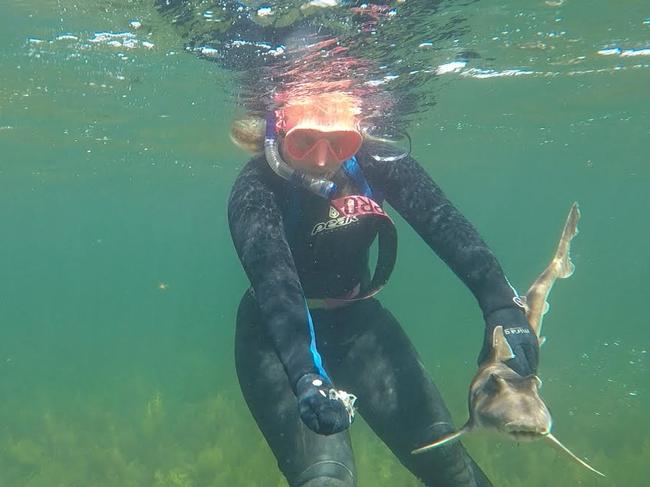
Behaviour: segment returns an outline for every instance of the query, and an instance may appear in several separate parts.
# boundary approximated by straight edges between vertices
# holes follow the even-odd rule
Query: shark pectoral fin
[[[569,456],[577,463],[581,465],[591,471],[605,478],[605,475],[588,464],[578,457],[573,453],[556,438],[550,433],[544,436],[552,445]]]
[[[472,429],[468,425],[464,425],[461,429],[457,431],[443,436],[434,442],[413,450],[412,449],[411,454],[419,454],[441,446],[455,440]]]
[[[492,340],[492,353],[490,362],[504,362],[511,359],[515,356],[505,337],[503,330],[503,326],[499,325],[494,328]]]

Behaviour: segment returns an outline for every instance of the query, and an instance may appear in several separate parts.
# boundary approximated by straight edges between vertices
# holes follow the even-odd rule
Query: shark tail
[[[463,426],[460,430],[443,436],[434,442],[423,446],[418,448],[411,451],[411,454],[419,454],[441,446],[457,439],[464,434],[470,430],[467,426]]]
[[[592,467],[584,461],[578,457],[565,446],[556,438],[552,434],[548,433],[544,438],[548,440],[552,445],[561,451],[565,453],[570,457],[577,463],[591,471],[605,478],[605,475],[599,471]]]

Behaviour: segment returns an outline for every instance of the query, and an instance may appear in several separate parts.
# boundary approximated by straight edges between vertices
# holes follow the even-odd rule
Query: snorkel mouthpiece
[[[279,152],[275,122],[275,114],[272,110],[267,116],[264,146],[265,155],[267,162],[271,168],[278,176],[323,198],[330,199],[336,190],[336,185],[332,181],[311,176],[288,165],[282,158]]]

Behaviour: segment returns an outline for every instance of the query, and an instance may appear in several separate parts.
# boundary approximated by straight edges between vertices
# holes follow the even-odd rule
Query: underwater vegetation
[[[224,486],[279,487],[287,485],[276,468],[274,459],[240,399],[238,391],[225,391],[195,402],[180,402],[158,390],[152,390],[145,394],[143,390],[137,399],[130,398],[128,408],[114,407],[116,401],[100,394],[66,397],[40,393],[30,399],[26,407],[16,400],[3,401],[0,410],[3,425],[0,429],[0,487],[51,487],[93,486],[98,487],[211,487]],[[389,462],[380,461],[376,448],[360,451],[359,465],[381,465],[375,474],[375,468],[367,470],[390,482],[400,479],[398,485],[419,485],[413,480],[409,483],[407,472]],[[122,392],[132,392],[127,386]],[[144,382],[136,380],[138,387]]]
[[[5,398],[0,407],[0,487],[67,487],[82,486],[105,487],[281,487],[287,485],[278,471],[274,459],[248,413],[237,389],[226,389],[193,401],[185,401],[161,390],[147,388],[145,380],[133,379],[133,384],[105,392],[57,396],[55,391],[33,393],[26,405],[17,398]],[[590,417],[577,410],[571,415],[563,415],[557,431],[569,445],[608,475],[606,479],[597,478],[541,443],[517,444],[488,434],[467,438],[466,446],[497,485],[505,487],[527,486],[612,485],[647,486],[647,460],[650,456],[650,441],[637,426],[645,421],[639,410],[627,407],[622,400],[616,407],[625,413],[611,418],[605,431],[590,427]],[[400,465],[374,436],[368,426],[359,418],[352,427],[360,487],[380,486],[416,487],[422,485]],[[578,401],[549,394],[549,401],[559,412],[570,404],[589,403],[591,408],[600,406],[598,397],[583,397]],[[621,430],[626,431],[625,444],[613,444],[607,439],[618,437]]]

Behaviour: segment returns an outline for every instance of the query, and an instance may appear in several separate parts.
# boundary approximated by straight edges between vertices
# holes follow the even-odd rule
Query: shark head
[[[540,379],[534,375],[523,377],[499,361],[482,368],[482,373],[477,375],[471,386],[469,400],[470,420],[473,425],[495,430],[508,436],[517,441],[529,441],[545,436],[550,433],[552,425],[551,415],[539,394],[541,383]]]
[[[478,428],[484,428],[501,433],[517,441],[531,441],[539,438],[551,436],[552,419],[549,411],[539,393],[541,381],[536,375],[522,376],[507,366],[506,362],[514,356],[504,334],[502,326],[496,326],[493,331],[492,344],[492,351],[488,360],[482,364],[471,383],[468,398],[469,420],[459,431],[443,436],[434,442],[414,450],[414,453],[420,453],[442,445]]]

